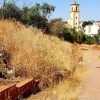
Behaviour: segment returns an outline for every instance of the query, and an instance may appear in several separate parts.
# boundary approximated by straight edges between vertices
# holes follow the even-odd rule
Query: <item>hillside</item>
[[[72,100],[73,99],[70,98],[75,98],[73,100],[77,97],[78,94],[81,86],[82,81],[82,71],[84,72],[85,69],[80,65],[79,66],[80,59],[78,58],[82,57],[82,55],[79,49],[73,44],[67,43],[69,42],[62,41],[56,37],[47,35],[43,34],[45,33],[40,32],[36,29],[31,27],[26,27],[18,22],[16,22],[8,20],[1,20],[0,23],[0,52],[5,51],[9,56],[5,57],[9,60],[5,60],[7,61],[6,70],[11,69],[12,69],[14,74],[15,78],[20,77],[21,80],[21,78],[32,77],[35,79],[52,79],[51,80],[46,81],[48,85],[47,87],[50,86],[51,86],[51,84],[57,83],[60,81],[64,80],[63,82],[63,86],[62,84],[58,85],[58,87],[54,85],[54,89],[55,87],[57,91],[57,95],[58,97],[60,92],[65,92],[65,93],[71,89],[71,90],[72,91],[68,92],[70,97],[69,98],[68,100]],[[43,80],[42,81],[40,85],[42,91],[46,86],[43,86],[43,82],[46,82]],[[5,67],[1,62],[0,67]],[[4,69],[0,69],[0,73],[2,73]],[[67,85],[67,89],[63,90]],[[66,100],[64,99],[59,99],[62,100]],[[56,80],[55,78],[56,76]]]

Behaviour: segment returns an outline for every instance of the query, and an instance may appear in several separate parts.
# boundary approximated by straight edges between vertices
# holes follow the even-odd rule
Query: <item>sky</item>
[[[39,4],[47,3],[52,5],[56,7],[54,12],[51,14],[50,19],[57,18],[61,18],[65,21],[67,21],[70,15],[70,4],[74,3],[74,1],[76,1],[79,5],[80,3],[80,20],[82,21],[86,21],[91,20],[100,21],[100,0],[18,0],[14,0],[17,1],[17,5],[21,7],[24,5],[30,6],[34,6],[36,2],[37,3],[41,3]]]

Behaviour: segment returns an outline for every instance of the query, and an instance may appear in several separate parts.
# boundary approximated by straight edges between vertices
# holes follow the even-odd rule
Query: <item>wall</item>
[[[1,86],[0,89],[0,100],[19,100],[21,96],[22,97],[26,97],[30,95],[30,94],[39,90],[39,88],[38,83],[39,85],[40,80],[36,81],[33,80],[35,79],[30,78],[28,79],[26,79],[16,84],[12,83],[5,85]]]
[[[85,30],[85,34],[88,35],[94,35],[98,33],[99,27],[100,26],[94,25],[88,25],[83,29]]]

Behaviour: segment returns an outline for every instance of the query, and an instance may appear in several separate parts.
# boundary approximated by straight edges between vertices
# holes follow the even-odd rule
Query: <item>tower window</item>
[[[73,12],[73,8],[72,6],[72,10]]]
[[[77,12],[77,8],[76,6],[76,10]]]
[[[77,26],[77,23],[76,24]]]
[[[76,18],[77,20],[77,17]]]

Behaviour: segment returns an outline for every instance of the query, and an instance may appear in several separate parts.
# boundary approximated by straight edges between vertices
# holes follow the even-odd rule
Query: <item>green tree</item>
[[[59,37],[61,39],[71,42],[73,42],[73,38],[72,34],[68,28],[63,25],[66,23],[63,22],[61,18],[55,18],[57,19],[52,19],[50,22],[50,29],[51,29],[50,33],[55,36]]]
[[[0,12],[1,18],[7,19],[12,18],[16,18],[16,20],[19,20],[20,18],[20,9],[17,5],[16,7],[16,4],[9,2],[4,2],[3,7],[0,8]]]
[[[20,21],[24,24],[25,24],[29,25],[30,17],[29,13],[28,13],[30,9],[26,6],[22,8],[21,12]]]
[[[57,31],[59,32],[59,29],[61,28],[62,32],[63,33],[60,32],[59,37],[64,39],[65,40],[73,43],[74,41],[74,37],[72,33],[71,33],[67,27],[63,26],[62,27],[61,26]]]
[[[86,41],[83,42],[86,44],[94,44],[95,42],[95,41],[94,37],[90,36],[86,36]]]
[[[94,23],[90,21],[84,21],[82,25],[84,27],[87,25],[92,25]]]
[[[98,34],[94,35],[95,42],[96,44],[100,44],[100,31],[98,31]]]
[[[62,18],[57,18],[53,19],[49,22],[52,24],[54,24],[56,22],[62,22]]]
[[[50,17],[50,14],[54,11],[55,7],[49,4],[45,3],[42,4],[44,5],[40,5],[39,3],[36,3],[35,6],[31,7],[32,8],[25,7],[22,9],[21,16],[21,22],[28,25],[31,25],[38,28],[39,29],[40,29],[44,32],[49,32],[48,17],[49,15]]]
[[[40,11],[42,15],[46,17],[50,17],[50,14],[55,10],[55,6],[53,6],[47,3],[43,3],[43,5],[39,8],[41,8]]]

